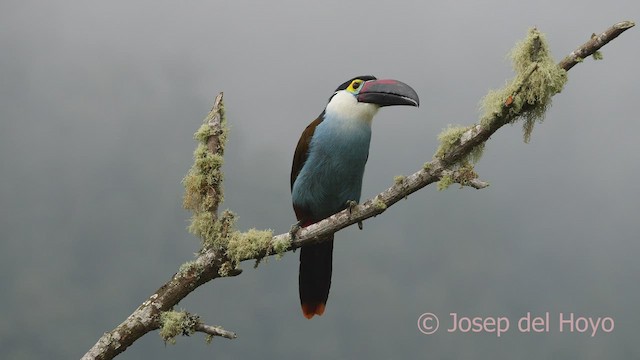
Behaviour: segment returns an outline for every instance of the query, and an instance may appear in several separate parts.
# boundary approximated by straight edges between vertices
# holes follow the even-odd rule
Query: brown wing
[[[317,126],[317,125],[321,123],[324,117],[324,111],[318,118],[309,124],[303,132],[299,140],[294,154],[291,173],[290,182],[291,190],[293,187],[293,185],[299,173],[303,167],[308,157],[309,144]]]

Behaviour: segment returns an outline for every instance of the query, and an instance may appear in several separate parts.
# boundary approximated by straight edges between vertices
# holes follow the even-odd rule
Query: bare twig
[[[211,336],[216,336],[223,337],[229,339],[233,339],[237,338],[236,333],[223,329],[222,327],[203,324],[200,323],[195,326],[195,331],[205,333]]]
[[[593,54],[605,45],[617,37],[625,31],[636,25],[633,21],[624,21],[617,23],[599,35],[591,38],[590,40],[583,44],[562,60],[558,65],[567,71],[584,59]]]

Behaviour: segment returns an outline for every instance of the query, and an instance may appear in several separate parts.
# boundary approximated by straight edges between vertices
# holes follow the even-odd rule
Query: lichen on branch
[[[218,216],[217,211],[219,205],[223,200],[223,191],[222,187],[223,177],[222,169],[224,148],[228,132],[222,99],[220,96],[215,102],[214,106],[202,125],[193,136],[199,143],[194,153],[194,163],[183,181],[185,193],[182,205],[193,213],[188,230],[202,240],[203,250],[212,250],[224,254],[229,260],[219,271],[219,275],[226,276],[244,259],[252,258],[270,248],[273,233],[270,229],[264,231],[252,229],[246,232],[240,232],[234,227],[238,216],[227,209]],[[272,249],[281,254],[288,248],[288,244],[282,244]]]
[[[223,200],[223,190],[222,185],[224,177],[222,171],[224,150],[227,139],[228,130],[226,120],[222,92],[215,99],[214,105],[200,127],[193,136],[199,142],[194,153],[194,163],[183,180],[183,184],[185,188],[185,194],[183,200],[183,207],[193,212],[190,229],[194,229],[195,223],[201,223],[204,217],[216,220],[218,207]],[[196,231],[200,233],[204,231]]]
[[[506,118],[511,124],[520,118],[524,119],[523,125],[524,141],[529,142],[535,122],[542,122],[546,111],[551,104],[551,97],[560,92],[567,80],[566,71],[557,65],[552,57],[544,35],[536,29],[532,28],[525,39],[519,42],[509,54],[516,74],[515,78],[501,89],[491,91],[486,95],[481,104],[483,112],[481,119],[481,125],[486,128],[490,126],[492,122],[498,118]]]
[[[485,142],[470,143],[468,151],[460,153],[454,162],[446,161],[449,154],[478,132],[480,127],[484,129],[496,128],[507,123],[514,123],[518,118],[523,118],[524,142],[529,141],[535,122],[543,120],[545,112],[550,105],[552,96],[560,92],[567,80],[566,71],[556,64],[551,56],[547,43],[543,34],[533,27],[525,39],[516,44],[509,55],[512,61],[516,76],[501,89],[490,91],[483,100],[481,106],[484,112],[480,120],[480,126],[449,126],[438,135],[439,146],[434,158],[438,160],[445,160],[445,166],[450,170],[462,169],[466,172],[457,171],[456,174],[473,174],[473,179],[469,179],[465,176],[453,178],[451,174],[443,174],[438,183],[438,189],[443,190],[456,181],[465,186],[478,177],[472,166],[478,162],[484,150]]]
[[[438,159],[442,159],[452,149],[461,143],[462,136],[474,126],[456,126],[450,125],[438,135],[439,146],[434,157]],[[476,146],[458,161],[459,164],[465,164],[469,163],[474,164],[480,160],[483,152],[485,143],[481,143]]]
[[[189,336],[195,332],[195,327],[200,321],[199,317],[188,313],[184,311],[165,311],[160,316],[160,321],[161,325],[159,334],[164,341],[171,344],[175,344],[176,342],[175,337],[180,335]]]
[[[478,180],[472,168],[466,168],[458,160],[481,143],[486,142],[500,127],[514,120],[514,115],[509,108],[514,100],[508,92],[498,97],[497,107],[487,106],[488,115],[482,125],[472,126],[460,136],[455,138],[454,144],[441,159],[435,159],[426,163],[416,173],[397,180],[395,185],[377,195],[373,200],[369,200],[358,206],[358,211],[352,214],[348,209],[334,215],[329,218],[300,230],[296,235],[296,239],[292,241],[290,233],[281,234],[274,237],[269,249],[289,251],[324,238],[352,224],[358,223],[379,214],[386,208],[393,205],[413,193],[441,179],[443,175],[449,175],[452,181],[466,183],[475,188],[482,188],[489,185]],[[180,333],[184,318],[181,314],[166,315],[161,325],[157,312],[170,310],[195,289],[216,277],[214,273],[223,267],[228,267],[231,262],[221,263],[221,257],[218,252],[204,248],[195,261],[182,265],[179,271],[150,296],[119,325],[110,331],[104,333],[82,358],[83,360],[100,359],[111,359],[124,351],[144,335],[161,327],[166,331],[164,336],[168,339]],[[581,45],[561,61],[558,66],[567,71],[585,58],[592,55],[601,48],[621,34],[635,25],[631,20],[615,24],[598,36]],[[195,326],[195,331],[231,339],[236,338],[236,334],[217,327],[210,326],[200,323]],[[220,144],[214,140],[219,137],[224,143],[224,134],[214,131],[222,136],[209,136],[207,142],[208,148],[221,149]],[[201,205],[201,195],[193,194],[196,202],[186,201],[187,208],[194,209]],[[191,183],[196,186],[187,186],[187,192],[201,189],[202,180]],[[527,68],[526,74],[530,74],[538,69],[537,61]],[[274,254],[266,250],[257,254],[254,259]],[[197,227],[204,233],[211,234],[211,229]],[[552,87],[552,93],[558,93],[562,87]],[[458,171],[446,168],[457,163]],[[516,96],[521,91],[519,85],[515,89]],[[210,224],[219,220],[213,216]],[[503,115],[504,109],[510,110]],[[203,216],[198,222],[205,221]],[[217,211],[210,211],[214,216]]]

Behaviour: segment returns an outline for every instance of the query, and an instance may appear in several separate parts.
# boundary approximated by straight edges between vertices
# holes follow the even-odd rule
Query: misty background
[[[438,133],[449,124],[468,124],[478,121],[478,103],[490,88],[500,87],[513,73],[505,55],[532,25],[544,32],[557,61],[591,37],[621,20],[640,20],[639,1],[549,1],[529,2],[473,1],[440,2],[408,1],[376,3],[368,1],[187,1],[1,1],[0,10],[0,359],[71,359],[81,357],[102,334],[120,323],[199,249],[199,240],[185,231],[190,214],[181,208],[183,189],[180,182],[192,163],[193,135],[208,112],[217,93],[223,91],[231,131],[225,157],[225,203],[221,206],[239,213],[239,229],[266,228],[285,233],[296,220],[290,205],[289,177],[292,155],[300,133],[322,110],[333,90],[345,80],[362,73],[405,81],[420,94],[421,108],[385,108],[376,116],[363,189],[363,201],[392,185],[394,176],[414,173],[435,153]],[[640,94],[638,28],[633,28],[603,49],[604,61],[586,60],[569,72],[569,81],[528,144],[523,144],[520,124],[503,128],[491,138],[476,171],[492,186],[481,191],[454,186],[440,193],[431,185],[365,223],[363,232],[353,226],[336,234],[332,290],[324,316],[308,321],[300,313],[297,290],[298,253],[288,253],[279,261],[272,259],[255,270],[251,262],[242,263],[243,274],[235,278],[214,280],[195,291],[177,307],[199,314],[206,323],[220,325],[239,334],[237,340],[217,339],[207,346],[202,334],[177,339],[177,345],[165,345],[155,331],[138,341],[118,359],[258,359],[520,358],[630,359],[640,357],[638,345],[640,252],[640,172],[637,105]],[[509,316],[513,326],[507,334],[448,333],[451,311],[464,316]],[[614,318],[616,328],[610,333],[559,333],[557,313]],[[513,327],[516,320],[527,313],[551,315],[550,333],[522,334]],[[417,318],[427,311],[440,316],[441,330],[429,337],[417,331]]]

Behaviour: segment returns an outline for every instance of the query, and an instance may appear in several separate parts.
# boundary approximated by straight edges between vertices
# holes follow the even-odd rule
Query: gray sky
[[[106,331],[112,329],[198,250],[198,240],[185,231],[189,214],[181,208],[181,180],[191,164],[195,132],[218,91],[225,91],[227,115],[232,129],[226,157],[225,205],[240,215],[239,228],[271,228],[284,233],[294,221],[289,192],[290,160],[303,128],[320,113],[334,88],[352,76],[366,74],[399,79],[413,86],[421,97],[421,108],[384,108],[376,118],[362,196],[367,198],[387,188],[395,175],[414,173],[436,151],[438,133],[449,124],[470,124],[478,119],[478,102],[490,88],[500,87],[512,73],[505,55],[532,25],[545,33],[557,60],[618,20],[640,20],[640,2],[550,1],[533,2],[473,1],[442,2],[298,1],[253,2],[83,1],[36,2],[4,0],[0,7],[0,280],[2,292],[0,323],[0,359],[78,359]],[[640,208],[637,103],[640,95],[638,29],[633,29],[603,49],[604,61],[587,60],[569,72],[569,82],[526,146],[519,125],[505,128],[492,137],[477,170],[492,186],[480,191],[453,187],[441,193],[430,186],[364,224],[364,232],[351,227],[336,235],[333,284],[326,314],[309,322],[300,315],[297,293],[298,253],[261,265],[257,271],[247,262],[240,277],[209,282],[178,305],[202,316],[205,321],[239,332],[237,341],[217,339],[207,347],[201,335],[179,339],[176,346],[165,346],[157,334],[149,334],[118,358],[283,358],[505,358],[538,359],[542,358],[625,359],[640,357],[637,345]],[[528,334],[512,329],[504,335],[448,332],[451,311],[464,316],[508,316],[513,324],[528,312],[551,315],[550,333]],[[616,322],[612,333],[589,334],[558,332],[559,312],[595,318],[609,316]],[[429,337],[417,331],[417,319],[425,311],[439,315],[442,329]]]

